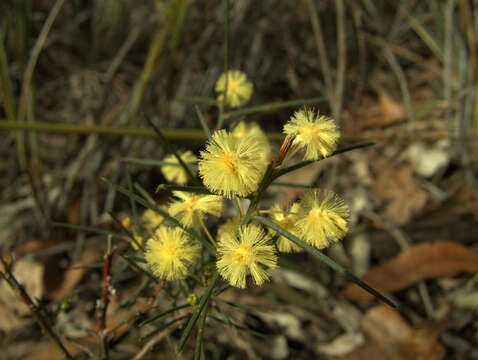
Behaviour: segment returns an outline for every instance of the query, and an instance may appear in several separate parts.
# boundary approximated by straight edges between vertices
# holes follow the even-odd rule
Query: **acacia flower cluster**
[[[173,191],[174,196],[167,208],[167,213],[181,224],[181,228],[163,224],[165,219],[155,217],[153,213],[144,213],[145,217],[156,229],[146,245],[145,257],[156,276],[169,281],[186,278],[201,254],[199,243],[189,237],[187,229],[191,228],[207,236],[218,273],[234,287],[246,288],[248,274],[256,285],[260,285],[270,278],[268,270],[277,266],[279,252],[299,252],[303,248],[297,243],[271,229],[267,230],[246,218],[239,198],[260,199],[263,189],[261,182],[279,166],[284,166],[296,151],[305,150],[304,160],[316,160],[330,155],[335,151],[340,134],[334,120],[321,115],[306,107],[295,112],[284,126],[283,132],[288,135],[288,146],[282,148],[277,156],[272,158],[268,138],[257,124],[240,121],[229,131],[221,129],[214,132],[197,158],[191,151],[180,152],[181,159],[188,165],[197,165],[198,173],[205,187],[213,196],[183,191]],[[342,199],[332,191],[319,189],[309,189],[303,193],[298,201],[284,208],[277,204],[265,211],[273,222],[292,235],[318,249],[323,249],[343,238],[348,230],[349,209]],[[230,107],[240,106],[248,102],[252,92],[252,85],[241,71],[232,70],[221,76],[216,85],[220,101],[226,92],[226,104]],[[208,215],[221,217],[224,198],[238,202],[238,212],[217,229],[215,240],[208,230],[206,224]],[[165,164],[161,169],[166,179],[177,184],[186,184],[188,180],[186,173],[173,156],[164,158]]]

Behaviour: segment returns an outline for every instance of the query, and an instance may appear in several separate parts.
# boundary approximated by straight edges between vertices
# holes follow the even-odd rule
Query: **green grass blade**
[[[131,197],[130,198],[130,203],[132,211],[133,216],[134,224],[138,227],[140,223],[139,221],[137,209],[135,200]],[[133,183],[130,171],[128,169],[127,172],[127,176],[128,184],[128,188],[131,193],[133,193]]]
[[[198,331],[196,337],[196,344],[194,354],[194,360],[201,360],[201,355],[203,347],[203,336],[205,324],[206,316],[207,318],[208,308],[208,302],[207,301],[204,309],[201,313],[200,318],[199,316]]]
[[[166,315],[177,311],[188,307],[191,305],[187,303],[180,305],[177,306],[161,312],[158,314],[146,320],[138,325],[140,327],[141,327],[150,323]]]
[[[113,188],[117,191],[129,197],[133,197],[136,201],[138,203],[154,211],[162,216],[166,220],[167,220],[174,225],[181,228],[189,234],[200,242],[204,244],[207,248],[213,252],[215,251],[214,247],[210,243],[203,239],[201,235],[193,229],[185,227],[181,224],[180,224],[178,220],[171,216],[164,210],[151,204],[151,203],[139,196],[131,192],[127,189],[121,186],[114,184],[105,178],[101,178],[107,185]]]
[[[298,169],[306,166],[314,162],[324,160],[322,159],[327,159],[333,156],[354,150],[367,147],[372,146],[376,143],[373,142],[366,142],[368,143],[363,143],[354,145],[337,150],[330,155],[326,158],[322,157],[317,160],[309,160],[303,161],[291,166],[278,170],[274,178],[275,179],[276,179],[288,173]]]
[[[4,108],[8,119],[11,121],[16,121],[16,114],[15,110],[16,106],[13,92],[8,63],[6,52],[4,45],[3,35],[0,31],[0,94],[2,95]]]
[[[140,250],[144,251],[144,247],[140,244],[139,244],[134,235],[130,230],[125,227],[122,223],[112,212],[108,212],[108,213],[113,220],[117,225],[121,227],[121,228],[127,235],[130,238],[131,242],[137,245]]]
[[[443,48],[436,40],[431,33],[421,21],[416,17],[412,15],[409,11],[405,9],[405,14],[410,26],[422,40],[429,48],[438,58],[443,64],[444,60],[444,53]]]
[[[285,237],[299,246],[307,252],[321,261],[347,279],[353,282],[383,302],[395,308],[397,307],[394,303],[367,284],[358,278],[343,267],[315,248],[288,232],[280,226],[266,218],[259,216],[255,216],[252,218],[258,221],[274,230],[281,235]]]
[[[209,105],[218,106],[218,103],[216,99],[207,97],[193,96],[190,96],[186,97],[181,97],[177,99],[177,101],[194,104],[202,104]]]
[[[147,120],[150,125],[155,131],[163,144],[166,148],[169,153],[173,154],[186,172],[188,176],[188,178],[192,181],[197,184],[199,184],[198,180],[193,174],[189,168],[186,164],[181,158],[173,146],[167,139],[163,134],[161,130],[156,126],[150,118],[146,117]]]
[[[268,111],[276,109],[294,107],[307,104],[316,104],[325,101],[326,99],[322,97],[318,98],[302,99],[287,101],[264,104],[256,106],[248,107],[242,109],[229,112],[225,114],[225,118],[233,118],[251,114],[264,111]]]
[[[179,191],[194,193],[201,194],[212,195],[216,195],[212,193],[211,193],[208,189],[202,186],[186,186],[167,184],[161,184],[156,187],[155,193],[156,193],[162,190]]]
[[[123,239],[125,236],[124,234],[118,233],[111,231],[103,229],[90,226],[82,225],[78,225],[59,222],[54,222],[53,225],[55,226],[77,230],[93,233],[107,236],[110,235],[115,238],[119,238]]]
[[[251,329],[235,324],[219,318],[211,314],[210,318],[215,320],[216,321],[226,325],[242,331],[245,331],[251,334],[264,339],[269,337],[268,335]]]
[[[212,138],[211,132],[200,109],[198,105],[195,105],[195,107],[196,113],[200,121],[202,127],[208,139],[211,140]]]
[[[144,274],[153,281],[157,284],[160,283],[160,279],[159,281],[153,274],[141,267],[129,258],[125,256],[120,254],[120,257],[131,267],[135,270],[139,271],[139,272]]]
[[[138,165],[155,166],[160,166],[158,167],[167,166],[181,166],[180,164],[171,162],[153,159],[132,158],[126,157],[128,158],[122,158],[121,161],[122,161]],[[187,164],[188,167],[192,169],[196,169],[198,168],[197,164]]]
[[[220,298],[221,297],[213,296],[213,299],[217,301],[231,306],[234,307],[240,308],[240,309],[248,311],[256,311],[265,313],[269,311],[268,310],[264,308],[258,306],[246,305],[238,303],[231,302]]]
[[[142,282],[138,290],[136,291],[121,302],[120,305],[121,308],[128,307],[132,306],[143,293],[149,286],[151,282],[151,280],[149,277],[145,277]]]
[[[274,182],[270,185],[273,186],[291,187],[294,188],[309,188],[312,186],[309,184],[304,184],[285,182]]]
[[[204,291],[202,295],[199,303],[196,307],[179,341],[177,348],[177,354],[182,350],[200,315],[202,311],[207,311],[206,304],[209,300],[212,295],[213,290],[220,275],[216,272],[213,276],[209,281],[210,281],[208,288]]]

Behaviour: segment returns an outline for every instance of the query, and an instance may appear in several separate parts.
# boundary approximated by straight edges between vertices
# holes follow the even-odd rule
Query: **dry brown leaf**
[[[390,201],[385,210],[386,217],[395,224],[399,225],[403,225],[409,222],[413,216],[421,211],[426,204],[427,196],[426,192],[419,187],[414,179],[412,170],[408,167],[402,167],[398,169],[388,164],[388,161],[382,159],[376,163],[377,178],[374,185],[376,192],[384,198]]]
[[[371,286],[381,292],[393,292],[402,290],[422,280],[445,276],[452,276],[461,273],[478,273],[478,252],[473,251],[460,244],[451,242],[435,242],[433,243],[423,243],[406,249],[397,256],[388,260],[373,268],[364,275],[362,279]],[[342,292],[345,297],[352,300],[362,300],[374,298],[373,296],[355,284],[351,284]]]
[[[384,120],[382,125],[389,125],[401,120],[405,119],[406,115],[406,111],[402,105],[391,98],[387,93],[382,91],[379,95],[379,100],[380,106],[384,115]]]
[[[367,360],[377,358],[377,354],[380,354],[380,359],[385,360],[440,360],[444,358],[445,352],[444,346],[437,341],[439,335],[444,329],[444,324],[419,324],[412,327],[406,321],[396,310],[386,305],[381,304],[370,309],[365,315],[362,320],[361,327],[367,338],[366,344],[346,356],[339,358],[342,360]]]

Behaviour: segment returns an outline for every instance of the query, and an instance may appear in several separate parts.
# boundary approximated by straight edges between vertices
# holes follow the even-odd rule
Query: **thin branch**
[[[98,301],[97,305],[97,309],[99,313],[98,320],[97,332],[100,339],[100,358],[105,360],[109,359],[108,347],[108,343],[106,327],[106,315],[109,303],[109,296],[112,286],[110,281],[112,276],[110,274],[113,254],[112,243],[112,236],[109,234],[107,242],[107,250],[104,257],[104,265],[102,282],[101,287],[101,300]]]
[[[0,272],[0,276],[4,278],[13,291],[15,291],[20,299],[25,303],[36,320],[42,329],[52,341],[56,345],[63,355],[65,359],[73,359],[66,348],[61,341],[59,337],[53,330],[49,322],[41,313],[39,308],[33,301],[22,285],[18,281],[13,274],[10,269],[10,267],[4,259],[0,255],[0,262],[3,268]]]
[[[65,0],[57,0],[51,10],[42,28],[38,38],[34,46],[25,70],[22,82],[22,87],[19,104],[17,121],[23,121],[25,120],[27,104],[29,96],[32,77],[40,54],[43,48],[51,28]],[[25,153],[23,153],[24,158],[20,158],[20,165],[24,168],[27,162]]]
[[[317,10],[314,3],[314,0],[308,0],[307,2],[309,9],[309,13],[311,21],[318,53],[318,56],[325,84],[326,95],[329,99],[329,95],[332,94],[332,90],[333,88],[329,62],[328,60],[326,48],[321,25],[320,18],[317,13]]]
[[[345,11],[344,7],[343,0],[336,0],[337,26],[337,41],[338,53],[336,75],[336,84],[333,108],[333,116],[339,125],[342,111],[343,103],[344,84],[345,82],[346,60],[346,44],[345,19]]]

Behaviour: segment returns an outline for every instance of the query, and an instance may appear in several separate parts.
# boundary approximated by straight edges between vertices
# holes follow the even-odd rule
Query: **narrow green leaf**
[[[330,155],[326,158],[322,157],[317,160],[309,160],[303,161],[291,166],[278,170],[274,177],[274,179],[276,179],[288,173],[308,165],[314,162],[320,161],[324,159],[327,159],[333,156],[340,154],[357,149],[373,146],[376,143],[372,142],[368,142],[366,143],[358,144],[347,147],[337,150]]]
[[[108,213],[113,220],[114,220],[117,225],[121,227],[121,228],[127,235],[130,239],[132,243],[135,243],[138,247],[140,249],[144,251],[144,247],[137,241],[133,233],[122,224],[122,223],[113,213],[109,212]]]
[[[131,197],[130,198],[130,204],[132,211],[133,216],[134,224],[138,227],[140,223],[139,221],[137,209],[135,200]],[[128,184],[128,188],[131,193],[133,193],[133,183],[130,171],[127,168],[127,176]]]
[[[326,99],[322,97],[318,98],[302,99],[287,101],[279,102],[264,104],[256,106],[248,107],[234,111],[229,112],[225,114],[226,118],[232,118],[250,114],[259,112],[272,110],[281,108],[285,108],[294,107],[307,104],[316,104],[325,101]]]
[[[151,280],[149,277],[145,277],[142,282],[138,290],[136,291],[125,299],[120,303],[120,307],[129,307],[133,305],[136,301],[143,293],[149,286],[151,282]]]
[[[139,266],[133,261],[129,259],[129,258],[122,255],[120,255],[123,260],[134,269],[144,274],[149,278],[155,282],[155,283],[159,283],[160,281],[152,274],[148,271]]]
[[[145,263],[147,262],[144,257],[142,257],[135,255],[125,255],[123,256],[129,259],[134,262],[138,263]]]
[[[127,157],[129,158],[122,158],[121,161],[139,165],[154,166],[162,167],[163,166],[174,166],[181,167],[181,165],[177,163],[170,162],[153,159],[131,158]],[[191,169],[197,169],[197,164],[187,164],[187,166]]]
[[[188,176],[188,178],[194,182],[194,183],[199,184],[198,180],[193,174],[189,168],[186,164],[181,158],[173,146],[167,139],[163,134],[161,130],[156,126],[150,118],[146,117],[147,120],[150,125],[155,131],[159,137],[161,141],[168,151],[169,153],[173,154],[186,172]]]
[[[404,9],[405,14],[410,26],[435,55],[436,55],[443,64],[444,60],[444,55],[443,46],[437,42],[437,39],[433,37],[433,36],[427,27],[417,17],[413,15],[406,9]]]
[[[142,186],[137,183],[134,184],[135,189],[139,192],[144,199],[152,204],[154,204],[154,200],[149,194]]]
[[[161,184],[156,187],[155,193],[156,193],[162,190],[179,191],[194,193],[200,194],[213,195],[215,195],[208,190],[208,189],[203,186],[186,186],[167,184]]]
[[[218,106],[218,103],[216,99],[207,97],[193,96],[188,96],[186,97],[182,97],[175,99],[178,101],[187,103],[198,104],[202,104],[209,105]]]
[[[16,108],[14,93],[13,93],[7,56],[4,45],[3,33],[0,31],[0,92],[3,96],[3,103],[7,117],[11,121],[16,121],[16,117],[15,106]]]
[[[140,204],[160,214],[163,218],[171,223],[176,226],[181,228],[193,237],[202,243],[210,250],[213,252],[215,251],[214,247],[207,241],[196,231],[194,229],[188,228],[180,224],[178,220],[168,214],[168,212],[160,208],[153,205],[149,202],[141,197],[131,192],[125,188],[119,185],[114,184],[105,178],[101,178],[107,185],[113,188],[119,192],[127,196],[131,196]]]
[[[203,310],[207,312],[206,304],[209,300],[211,296],[216,283],[220,275],[216,272],[213,276],[209,281],[210,281],[208,288],[204,291],[202,295],[199,303],[196,307],[179,341],[177,348],[177,354],[182,350],[200,315]]]
[[[128,158],[122,158],[121,161],[139,165],[154,166],[159,166],[170,165],[170,163],[159,160],[154,159],[150,159],[134,158],[126,157]]]
[[[211,140],[212,138],[211,132],[200,109],[198,105],[195,105],[195,109],[198,117],[200,121],[202,127],[208,139]]]
[[[125,236],[124,234],[118,233],[111,231],[103,229],[90,226],[80,225],[71,224],[59,222],[55,222],[53,223],[55,226],[77,230],[104,235],[110,235],[115,238],[124,238]]]
[[[171,320],[165,324],[161,326],[158,327],[149,333],[142,337],[141,336],[141,341],[146,341],[152,337],[159,332],[164,330],[175,323],[184,319],[188,317],[188,315],[182,315],[178,317]]]
[[[268,310],[264,308],[257,306],[248,305],[237,303],[231,302],[220,298],[216,296],[213,296],[213,299],[219,302],[221,302],[228,305],[239,308],[243,310],[249,311],[249,310],[261,312],[268,312]]]
[[[200,318],[199,316],[198,331],[196,337],[196,343],[194,355],[194,360],[200,360],[203,346],[203,334],[205,325],[205,321],[207,316],[208,310],[208,305],[209,301],[207,301],[205,307],[205,308],[201,313]]]
[[[268,338],[268,335],[242,326],[232,323],[233,322],[228,323],[228,322],[213,315],[210,315],[210,318],[215,320],[221,323],[231,327],[236,328],[239,330],[245,331],[254,335],[258,337],[264,338]]]
[[[309,188],[312,186],[309,184],[304,184],[285,182],[274,182],[270,185],[273,186],[291,187],[296,188]]]
[[[395,308],[397,307],[394,303],[367,284],[358,278],[343,267],[315,248],[288,232],[280,226],[266,218],[259,216],[255,216],[252,218],[258,221],[274,230],[281,235],[285,237],[299,246],[307,252],[312,255],[343,276],[347,279],[355,283],[374,296],[385,303]]]
[[[191,305],[187,303],[184,304],[180,305],[179,305],[164,311],[163,311],[156,315],[146,320],[138,325],[140,327],[141,327],[150,323],[166,315],[177,311],[188,307]]]

